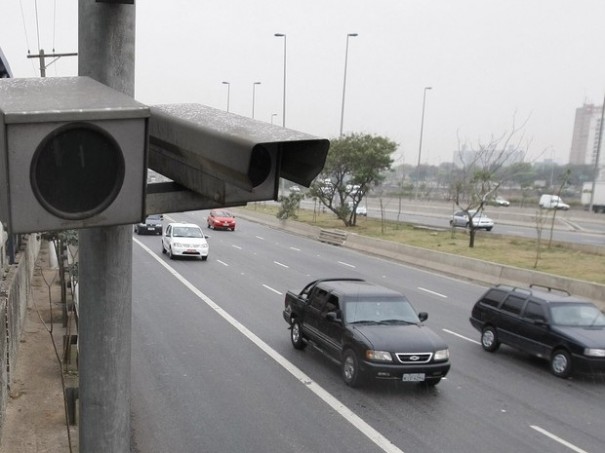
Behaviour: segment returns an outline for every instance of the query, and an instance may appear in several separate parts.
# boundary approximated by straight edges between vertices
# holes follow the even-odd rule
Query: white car
[[[469,210],[468,212],[473,220],[473,224],[475,229],[484,229],[487,231],[491,231],[494,226],[494,223],[492,219],[488,217],[483,213],[479,213],[475,210]],[[469,217],[466,212],[462,211],[457,211],[452,217],[450,221],[450,225],[456,227],[470,227],[470,222]]]
[[[496,206],[510,207],[510,202],[507,200],[499,196],[495,198],[493,204]]]
[[[209,246],[202,230],[198,225],[187,223],[170,223],[165,229],[162,238],[162,253],[167,253],[170,259],[174,259],[177,256],[188,257],[186,256],[198,257],[203,261],[207,260],[209,253]]]

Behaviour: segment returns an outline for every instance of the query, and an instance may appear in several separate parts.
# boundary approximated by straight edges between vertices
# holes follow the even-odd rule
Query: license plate
[[[155,231],[155,228],[153,227],[148,227],[147,230],[150,231]]]
[[[405,382],[423,382],[425,379],[425,373],[404,373],[402,377],[402,381]]]

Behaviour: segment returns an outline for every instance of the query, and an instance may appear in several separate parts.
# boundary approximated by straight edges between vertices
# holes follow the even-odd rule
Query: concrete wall
[[[28,304],[31,298],[31,283],[41,243],[39,235],[32,234],[24,236],[20,246],[15,255],[15,264],[9,265],[4,260],[2,267],[2,278],[0,282],[0,410],[0,433],[4,423],[7,401],[12,378],[11,371],[15,368],[18,357],[18,350]]]

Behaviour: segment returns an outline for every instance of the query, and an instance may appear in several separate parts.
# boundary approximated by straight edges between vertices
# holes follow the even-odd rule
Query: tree
[[[511,179],[517,168],[511,164],[514,157],[525,157],[527,147],[523,145],[522,127],[517,129],[513,120],[512,128],[498,137],[492,137],[485,143],[479,143],[475,153],[463,153],[459,150],[459,157],[463,167],[461,172],[452,184],[452,198],[456,206],[468,216],[469,222],[469,248],[474,247],[476,228],[474,224],[474,218],[481,215],[485,205],[503,182]]]
[[[357,207],[369,190],[381,182],[384,178],[383,172],[390,168],[393,161],[390,156],[397,148],[397,144],[385,137],[354,133],[333,140],[323,170],[312,184],[310,194],[318,199],[325,207],[333,212],[347,226],[356,226],[356,211]]]
[[[281,196],[279,200],[281,204],[279,210],[276,215],[277,218],[281,220],[287,220],[288,218],[297,219],[297,216],[296,212],[300,206],[300,203],[303,198],[303,195],[299,193],[291,193],[287,196]]]

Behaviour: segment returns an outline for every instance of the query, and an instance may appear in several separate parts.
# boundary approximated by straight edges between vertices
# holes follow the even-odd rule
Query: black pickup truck
[[[439,336],[422,324],[429,316],[425,312],[417,313],[405,296],[387,288],[359,279],[336,278],[316,280],[310,283],[298,294],[288,290],[282,317],[290,325],[292,345],[300,351],[310,344],[340,365],[345,383],[354,388],[370,378],[397,380],[405,382],[423,382],[429,385],[437,385],[450,369],[448,346]]]

